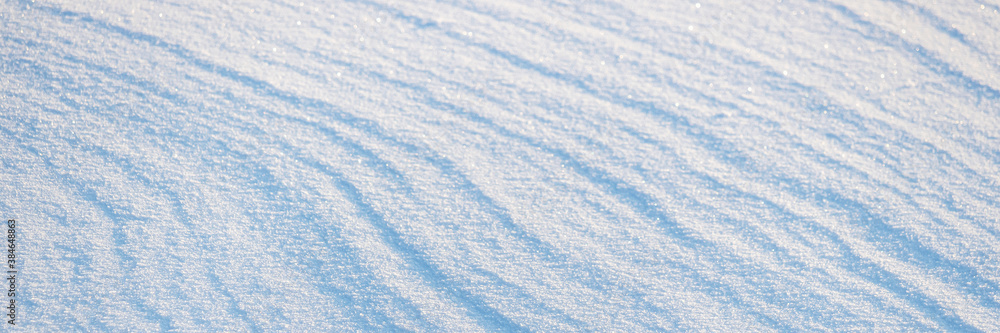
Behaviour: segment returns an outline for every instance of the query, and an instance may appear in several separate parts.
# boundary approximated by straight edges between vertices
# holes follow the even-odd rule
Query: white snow
[[[994,2],[901,0],[641,1],[303,1],[92,1],[14,0],[0,3],[0,219],[18,219],[20,259],[18,325],[4,328],[23,331],[662,331],[1000,331],[1000,5]]]

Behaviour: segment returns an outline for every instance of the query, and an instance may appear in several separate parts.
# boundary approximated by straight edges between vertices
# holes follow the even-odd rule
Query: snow
[[[803,0],[741,1],[288,1],[20,1],[0,2],[0,218],[18,220],[20,262],[18,324],[11,331],[690,331],[1000,331],[1000,4],[981,2]]]

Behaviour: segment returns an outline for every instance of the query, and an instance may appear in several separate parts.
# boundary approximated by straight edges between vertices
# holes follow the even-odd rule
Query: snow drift
[[[6,327],[28,331],[354,331],[625,331],[1000,330],[1000,15],[996,4],[970,2],[886,1],[462,1],[38,1],[4,1],[0,12],[0,219],[17,218],[21,261],[18,325]]]

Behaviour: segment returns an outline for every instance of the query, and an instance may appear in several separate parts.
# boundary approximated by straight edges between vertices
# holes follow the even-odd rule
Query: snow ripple
[[[906,1],[598,2],[338,1],[123,2],[22,0],[0,3],[0,157],[0,208],[23,226],[22,330],[258,331],[604,331],[1000,330],[1000,79],[1000,7],[965,1],[936,4]]]

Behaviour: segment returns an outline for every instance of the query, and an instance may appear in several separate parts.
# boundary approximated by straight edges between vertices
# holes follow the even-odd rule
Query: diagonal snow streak
[[[702,3],[631,1],[552,2],[490,1],[120,1],[21,1],[0,3],[0,209],[24,224],[23,326],[28,330],[341,331],[608,331],[1000,330],[1000,6],[969,2],[798,0]]]

